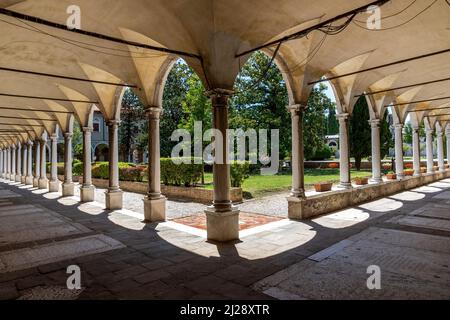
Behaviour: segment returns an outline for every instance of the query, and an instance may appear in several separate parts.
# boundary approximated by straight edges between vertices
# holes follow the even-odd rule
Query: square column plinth
[[[41,189],[47,189],[48,187],[48,179],[39,179],[38,184],[38,188]]]
[[[39,178],[33,178],[33,187],[38,188],[39,186]]]
[[[205,211],[206,215],[207,225],[207,236],[208,240],[220,242],[227,242],[237,240],[239,239],[239,210],[233,206],[230,211],[216,211],[214,207],[208,207]]]
[[[60,184],[58,180],[54,181],[50,181],[49,184],[49,192],[59,192],[59,184]]]
[[[123,207],[123,192],[120,190],[117,190],[113,191],[109,191],[105,192],[105,197],[106,209],[111,210],[121,210]]]
[[[160,198],[156,199],[145,198],[143,201],[144,203],[144,210],[145,222],[161,222],[166,220],[166,201],[167,199],[165,197],[161,196]]]
[[[95,187],[93,186],[82,186],[80,189],[80,194],[81,202],[93,202],[95,198]]]
[[[74,195],[74,183],[63,183],[62,186],[62,193],[63,197],[75,196]]]

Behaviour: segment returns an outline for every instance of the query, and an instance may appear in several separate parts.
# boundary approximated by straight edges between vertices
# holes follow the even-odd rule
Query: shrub
[[[92,169],[92,176],[93,178],[102,179],[109,179],[109,163],[107,162],[97,162],[99,163],[95,163]],[[122,180],[121,173],[121,169],[135,167],[135,165],[134,164],[119,162],[119,179]]]
[[[83,163],[79,162],[74,162],[73,167],[73,175],[76,176],[82,176],[83,174]]]
[[[188,158],[190,159],[182,158],[161,158],[161,179],[165,185],[186,186],[192,186],[196,184],[200,181],[202,173],[202,168],[203,164],[194,164],[195,158]],[[182,163],[183,159],[186,163]]]
[[[144,169],[141,167],[130,167],[126,168],[120,168],[119,170],[119,174],[120,180],[125,181],[131,181],[142,182]]]
[[[332,158],[333,152],[330,147],[326,146],[328,145],[324,145],[319,149],[317,150],[312,158],[312,160],[324,160]]]
[[[250,168],[250,163],[247,161],[236,161],[231,164],[231,183],[232,187],[242,187],[243,182],[247,179],[249,178]]]
[[[392,170],[392,165],[390,164],[383,164],[382,166],[383,170],[390,171],[388,170]]]
[[[405,166],[406,169],[413,169],[413,164],[411,163],[406,163]]]

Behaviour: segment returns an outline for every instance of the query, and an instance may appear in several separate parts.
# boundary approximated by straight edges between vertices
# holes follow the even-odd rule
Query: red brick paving
[[[250,213],[240,212],[239,218],[239,222],[240,230],[244,230],[267,224],[273,222],[283,220],[283,218]],[[173,221],[184,225],[204,230],[206,230],[206,215],[202,213],[186,217],[175,219]]]

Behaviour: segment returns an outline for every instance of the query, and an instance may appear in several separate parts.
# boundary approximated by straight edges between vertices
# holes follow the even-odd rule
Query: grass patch
[[[253,175],[243,183],[243,191],[249,195],[249,194],[253,197],[261,197],[273,193],[281,192],[290,190],[292,183],[292,176],[287,174],[283,175],[267,176],[257,175]],[[331,182],[335,183],[340,182],[339,169],[305,169],[305,184],[307,188],[311,188],[315,183],[324,182]],[[361,171],[351,170],[351,175],[352,179],[359,177],[371,177],[371,171]],[[208,173],[205,176],[205,181],[208,185],[204,187],[208,189],[213,189],[212,182],[213,178],[212,174]]]

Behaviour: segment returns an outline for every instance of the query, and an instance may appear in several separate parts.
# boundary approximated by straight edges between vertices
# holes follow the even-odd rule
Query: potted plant
[[[426,167],[422,167],[421,166],[420,171],[422,174],[427,173],[427,168]]]
[[[450,165],[448,164],[446,164],[444,165],[445,169],[450,169]]]
[[[397,174],[392,171],[391,171],[386,175],[388,180],[397,180]]]
[[[317,183],[314,185],[316,193],[317,192],[324,192],[331,191],[333,183],[323,182],[319,182],[321,183]]]
[[[433,166],[433,170],[436,172],[439,171],[439,166]]]
[[[414,174],[414,170],[410,169],[408,169],[404,170],[405,177],[406,176],[413,176]]]
[[[355,180],[354,180],[356,185],[367,185],[369,180],[369,178],[365,177],[357,177],[359,178],[355,178]]]

